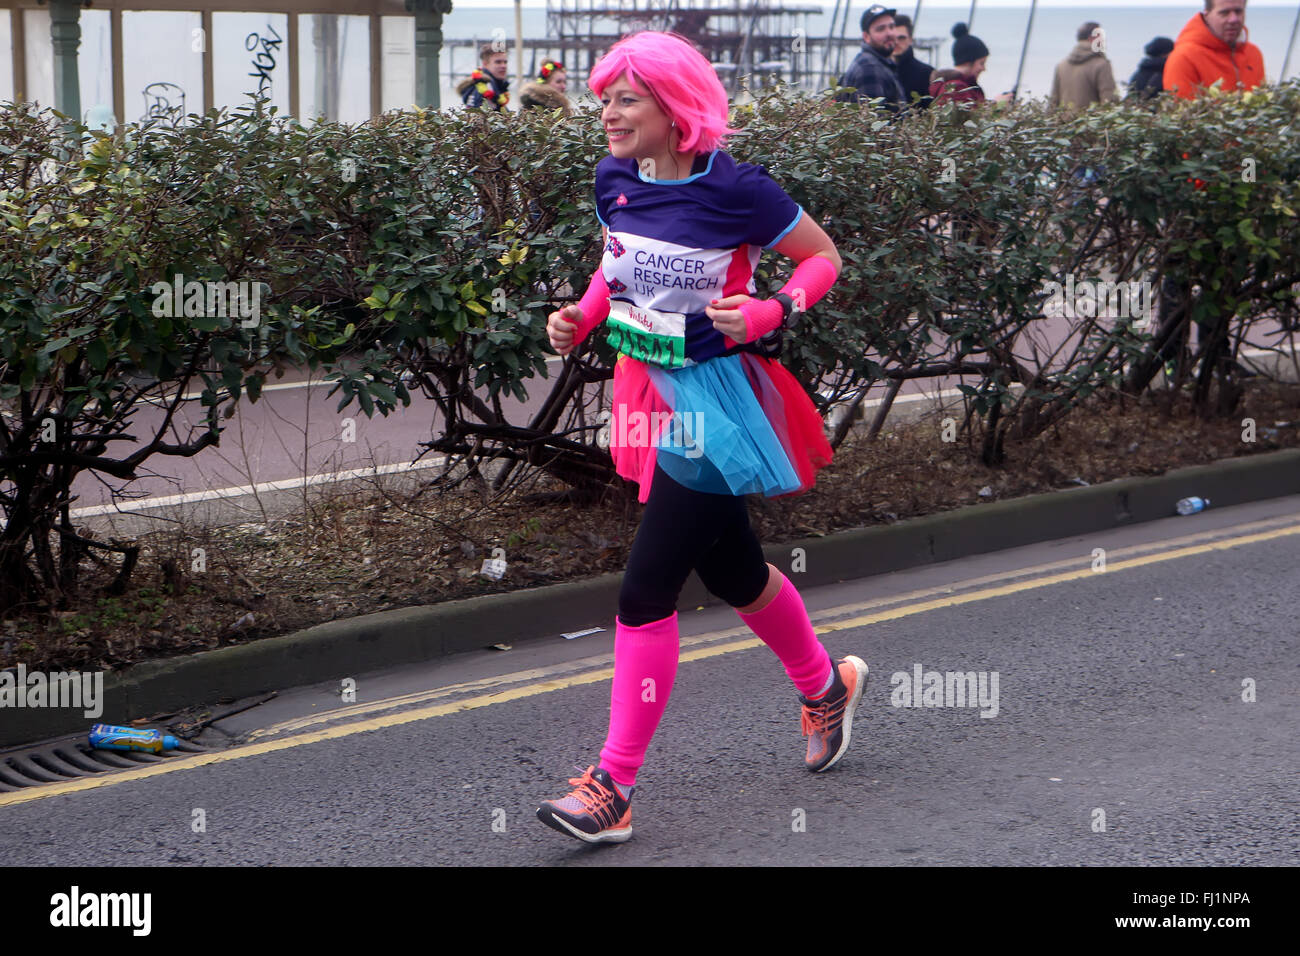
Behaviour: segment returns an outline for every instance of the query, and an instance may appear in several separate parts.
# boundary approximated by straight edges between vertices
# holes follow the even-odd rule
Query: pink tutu
[[[676,370],[653,367],[621,353],[617,358],[613,382],[609,449],[619,475],[639,484],[638,501],[647,502],[657,461],[682,484],[704,492],[737,494],[762,493],[772,498],[801,493],[814,486],[816,472],[830,463],[833,455],[821,418],[804,390],[781,362],[742,351]],[[667,453],[680,445],[681,421],[691,419],[691,411],[711,423],[706,441],[701,434],[697,454]]]

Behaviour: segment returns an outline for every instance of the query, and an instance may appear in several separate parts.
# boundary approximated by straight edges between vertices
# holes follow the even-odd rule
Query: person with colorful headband
[[[566,117],[572,115],[573,107],[566,94],[567,86],[567,74],[562,63],[548,59],[543,62],[535,80],[524,85],[520,90],[520,101],[522,109],[538,108],[548,110],[560,109]]]
[[[570,781],[575,790],[538,806],[537,815],[548,826],[588,843],[623,842],[631,836],[630,800],[647,750],[674,688],[679,648],[677,599],[691,571],[776,653],[799,694],[808,771],[826,771],[844,756],[869,669],[854,655],[835,661],[817,637],[797,589],[779,569],[767,563],[748,518],[744,495],[784,496],[805,492],[833,456],[822,421],[804,389],[764,345],[794,313],[809,310],[828,293],[843,266],[832,240],[761,166],[738,161],[721,148],[729,134],[727,94],[710,62],[678,34],[646,31],[630,35],[613,46],[589,74],[611,153],[595,167],[595,210],[602,226],[603,258],[580,302],[550,314],[547,329],[553,349],[568,357],[602,321],[617,355],[608,430],[617,474],[636,482],[644,508],[618,598],[609,730],[598,761]],[[772,249],[796,263],[788,282],[770,299],[755,298],[754,272],[764,249]]]

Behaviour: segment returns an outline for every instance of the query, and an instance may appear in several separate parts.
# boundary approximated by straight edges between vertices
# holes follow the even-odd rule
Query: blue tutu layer
[[[731,354],[672,370],[646,365],[652,384],[675,413],[671,425],[656,442],[657,461],[664,471],[684,487],[707,493],[738,495],[761,493],[769,497],[792,493],[800,488],[799,478],[756,395],[740,354]]]

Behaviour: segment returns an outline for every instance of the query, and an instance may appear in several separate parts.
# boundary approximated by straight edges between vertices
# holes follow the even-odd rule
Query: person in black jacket
[[[892,57],[897,66],[900,84],[903,89],[907,102],[917,109],[923,109],[931,103],[929,92],[934,68],[929,64],[917,59],[913,49],[913,23],[908,15],[896,15],[894,19],[895,27],[895,44]]]
[[[863,14],[860,21],[863,40],[862,50],[839,81],[838,86],[850,88],[837,95],[837,99],[843,102],[857,102],[864,100],[883,99],[882,108],[897,115],[908,100],[899,82],[897,66],[891,57],[894,45],[894,16],[896,11],[878,4],[870,7]]]
[[[1126,98],[1141,100],[1151,99],[1159,95],[1163,88],[1163,69],[1167,58],[1174,48],[1174,42],[1168,37],[1156,37],[1145,46],[1144,51],[1147,55],[1140,63],[1130,80]]]

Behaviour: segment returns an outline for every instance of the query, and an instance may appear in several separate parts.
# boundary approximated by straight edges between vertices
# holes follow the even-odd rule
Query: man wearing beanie
[[[881,107],[897,115],[907,101],[898,79],[897,66],[891,58],[895,40],[894,10],[880,5],[873,5],[864,12],[860,22],[863,39],[862,50],[839,81],[839,86],[852,88],[836,95],[840,102],[858,102],[863,99],[882,99]]]
[[[958,22],[951,30],[955,40],[952,51],[955,69],[936,69],[930,91],[934,107],[950,101],[959,102],[983,103],[986,99],[984,92],[978,84],[978,76],[985,68],[989,52],[985,44],[978,38],[969,34],[967,24]]]
[[[1090,21],[1083,24],[1076,33],[1077,44],[1067,57],[1057,65],[1049,98],[1052,107],[1069,109],[1083,109],[1094,103],[1118,100],[1112,68],[1104,53],[1104,35],[1098,23]]]
[[[1166,37],[1156,37],[1144,47],[1145,56],[1140,62],[1137,69],[1129,80],[1129,86],[1126,98],[1133,100],[1148,100],[1157,96],[1163,91],[1163,71],[1168,56],[1174,48],[1173,40]]]
[[[1181,32],[1165,64],[1163,75],[1164,89],[1184,99],[1193,99],[1203,94],[1204,89],[1220,80],[1222,90],[1252,90],[1264,81],[1264,68],[1261,50],[1246,40],[1245,13],[1245,0],[1205,0],[1205,12],[1194,14]]]

